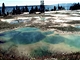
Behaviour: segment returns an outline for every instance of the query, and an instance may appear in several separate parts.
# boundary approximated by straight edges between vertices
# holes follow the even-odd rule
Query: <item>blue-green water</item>
[[[16,44],[28,44],[37,42],[45,38],[45,35],[41,33],[39,29],[35,28],[31,28],[30,27],[26,28],[22,28],[15,30],[7,32],[5,32],[1,34],[0,35],[0,39],[2,39],[7,42],[14,42]]]
[[[80,25],[77,25],[74,27],[79,28],[80,28]]]
[[[44,39],[45,42],[53,44],[57,44],[60,43],[65,42],[65,38],[59,35],[54,35],[56,36],[49,36]]]
[[[40,29],[32,27],[26,27],[24,28],[20,28],[16,30],[8,31],[9,32],[0,33],[0,44],[8,43],[9,42],[13,42],[15,44],[30,44],[40,42],[40,41],[45,42],[51,44],[56,44],[63,43],[68,45],[72,47],[80,48],[80,35],[66,35],[62,36],[64,35],[54,34],[54,32],[52,31],[41,31]],[[52,34],[54,35],[51,35]],[[68,36],[68,37],[67,38],[67,36]]]
[[[66,43],[71,46],[73,46],[79,48],[80,48],[80,35],[71,35],[69,38],[71,37],[71,39],[66,39]]]

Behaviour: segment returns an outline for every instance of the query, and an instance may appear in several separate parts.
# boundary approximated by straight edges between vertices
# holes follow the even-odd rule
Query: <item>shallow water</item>
[[[80,28],[80,25],[76,25],[75,28]]]
[[[31,28],[27,27],[29,28],[22,28],[15,30],[7,32],[5,32],[1,34],[0,35],[0,39],[1,37],[4,41],[8,40],[10,42],[14,42],[16,44],[28,44],[37,42],[43,39],[44,37],[45,39],[45,35],[42,34],[39,30],[40,29],[35,28]]]
[[[71,35],[67,38],[66,43],[72,47],[73,46],[77,48],[80,48],[80,35]]]
[[[65,41],[65,38],[59,35],[55,35],[53,36],[49,36],[44,39],[44,41],[48,43],[55,44],[61,43]]]
[[[31,45],[31,47],[35,47],[33,49],[39,46],[41,47],[42,45],[42,47],[45,46],[46,48],[46,46],[50,47],[51,46],[46,44],[51,44],[52,46],[56,46],[57,48],[57,45],[61,46],[58,48],[62,48],[65,49],[66,47],[67,46],[63,47],[60,45],[59,44],[63,43],[64,44],[68,46],[67,50],[68,49],[74,47],[76,48],[74,49],[78,49],[79,52],[80,50],[80,35],[74,35],[76,34],[72,35],[64,35],[54,34],[54,32],[52,31],[41,31],[40,29],[32,27],[24,27],[26,28],[21,28],[14,30],[2,33],[0,33],[0,44],[1,46],[6,48],[9,47],[11,47],[13,45],[19,45],[17,46],[22,45],[24,45],[26,47],[29,45]],[[25,47],[20,47],[23,48]],[[7,47],[5,46],[7,45]],[[40,42],[42,43],[39,43]],[[36,44],[38,45],[35,45]]]

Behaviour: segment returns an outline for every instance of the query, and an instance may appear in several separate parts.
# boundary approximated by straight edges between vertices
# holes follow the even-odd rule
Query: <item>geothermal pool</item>
[[[60,52],[71,52],[80,51],[80,35],[76,34],[75,36],[75,34],[71,35],[73,34],[69,35],[65,34],[65,35],[54,34],[54,31],[43,31],[38,28],[30,27],[23,27],[25,28],[21,28],[14,30],[9,31],[2,33],[0,33],[0,48],[5,49],[3,50],[8,50],[15,45],[18,47],[15,49],[18,49],[20,53],[21,52],[26,53],[26,54],[31,52],[33,50],[39,48],[44,49],[42,50],[46,49],[52,52],[56,51],[57,53],[57,51]]]

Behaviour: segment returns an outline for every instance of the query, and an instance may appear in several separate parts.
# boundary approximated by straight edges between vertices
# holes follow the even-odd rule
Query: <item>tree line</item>
[[[49,9],[45,9],[45,5],[40,5],[39,7],[37,6],[34,7],[33,5],[30,10],[30,12],[28,6],[23,6],[21,9],[20,6],[18,6],[14,7],[11,13],[13,15],[20,14],[25,12],[29,12],[29,14],[35,14],[37,12],[44,13],[45,11],[49,11]],[[6,8],[4,3],[2,3],[2,11],[0,11],[0,16],[5,16],[11,14],[9,12],[5,13],[5,8]],[[66,9],[62,6],[59,6],[58,4],[58,10],[61,10]],[[57,9],[57,7],[55,5],[53,9],[50,10],[52,11],[56,11]]]
[[[70,5],[70,10],[76,10],[80,9],[80,3],[74,3],[71,7]]]
[[[29,12],[29,14],[35,14],[37,12],[44,13],[46,11],[52,11],[61,10],[65,10],[65,7],[61,6],[58,4],[58,7],[54,6],[53,9],[49,10],[49,8],[47,9],[45,9],[45,5],[40,5],[39,7],[37,6],[34,7],[33,5],[30,10],[30,12],[28,6],[23,6],[21,9],[20,6],[18,6],[14,7],[11,13],[7,12],[6,14],[5,11],[6,7],[4,3],[2,3],[2,9],[0,11],[0,16],[6,16],[10,14],[14,15],[19,14],[26,12]],[[74,3],[70,6],[69,10],[75,10],[80,9],[80,4],[78,3]]]
[[[45,9],[45,6],[44,5],[40,5],[39,9],[36,5],[35,9],[34,6],[32,6],[30,12],[28,6],[23,6],[22,8],[19,6],[17,6],[13,8],[11,13],[7,12],[8,13],[5,13],[6,9],[6,7],[4,3],[2,3],[2,9],[0,11],[0,16],[6,16],[10,14],[14,15],[19,14],[26,12],[29,12],[29,14],[32,14],[37,12],[44,13]]]

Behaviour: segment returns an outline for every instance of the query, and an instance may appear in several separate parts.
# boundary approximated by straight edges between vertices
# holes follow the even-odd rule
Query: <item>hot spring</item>
[[[64,34],[66,35],[54,34],[54,31],[43,31],[38,28],[30,27],[23,27],[25,28],[21,28],[14,30],[9,31],[1,33],[0,34],[0,47],[4,49],[9,50],[12,46],[17,45],[17,49],[23,51],[24,52],[25,51],[29,51],[29,52],[35,49],[40,48],[44,50],[45,46],[47,50],[52,51],[56,50],[57,52],[57,50],[60,51],[64,52],[65,51],[80,51],[80,35],[76,34],[76,35],[74,34],[72,35],[73,34],[69,35]]]

